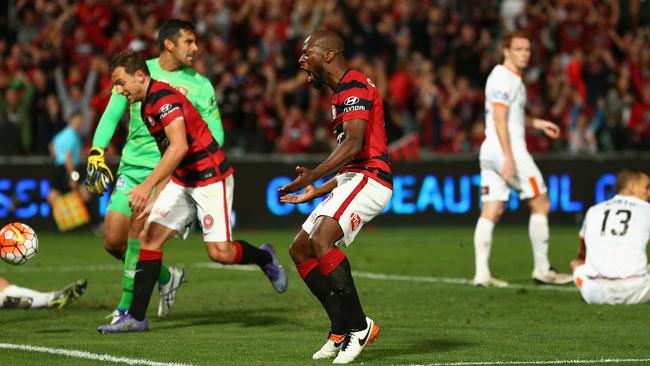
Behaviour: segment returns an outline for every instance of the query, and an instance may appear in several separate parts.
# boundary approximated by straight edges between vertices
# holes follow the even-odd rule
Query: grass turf
[[[428,282],[420,277],[471,278],[473,271],[473,227],[432,228],[367,228],[346,251],[354,271],[418,277],[410,280],[376,279],[360,276],[355,279],[365,311],[380,325],[380,338],[362,352],[357,364],[390,365],[483,361],[526,361],[594,359],[643,359],[650,354],[647,338],[647,306],[596,306],[583,304],[577,292],[539,289],[531,281],[532,257],[526,226],[500,226],[496,229],[491,262],[493,275],[523,287],[513,289],[484,289],[462,284]],[[40,254],[24,266],[0,265],[0,275],[21,286],[44,290],[56,289],[77,278],[87,278],[90,286],[83,298],[62,311],[44,310],[8,310],[0,312],[1,343],[7,343],[71,349],[114,356],[198,365],[326,365],[330,361],[311,361],[311,354],[322,345],[328,330],[327,317],[300,279],[290,261],[286,249],[294,234],[290,231],[238,231],[235,236],[257,244],[267,241],[273,243],[289,273],[289,288],[286,294],[276,295],[260,270],[242,271],[211,267],[199,235],[193,235],[186,241],[173,240],[167,244],[164,262],[184,265],[189,281],[179,291],[176,305],[167,319],[159,320],[155,318],[158,296],[154,294],[149,310],[151,332],[138,334],[100,335],[96,329],[119,301],[121,279],[118,263],[103,251],[100,238],[89,235],[39,233]],[[31,365],[50,364],[83,365],[109,364],[96,361],[34,352],[0,349],[0,365]],[[564,272],[577,249],[577,227],[551,227],[551,263]]]

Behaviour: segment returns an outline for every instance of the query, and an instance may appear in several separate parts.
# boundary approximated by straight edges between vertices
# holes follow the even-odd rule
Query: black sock
[[[335,292],[338,296],[345,310],[344,314],[349,330],[356,331],[367,328],[365,317],[356,289],[351,273],[351,268],[348,260],[345,256],[342,261],[330,272],[324,276],[330,284]]]
[[[106,250],[109,254],[117,259],[122,262],[124,262],[125,254],[126,253],[118,249],[106,249]]]
[[[133,301],[129,310],[129,314],[135,319],[140,321],[144,320],[154,286],[158,280],[162,263],[162,252],[149,251],[141,249],[140,258],[136,267],[133,292]],[[152,258],[146,254],[150,253],[160,253]]]
[[[238,261],[236,258],[235,264],[256,264],[261,267],[265,266],[272,262],[272,257],[268,252],[258,248],[251,245],[245,241],[241,240],[238,240],[233,242],[237,251],[237,255]]]
[[[338,294],[334,290],[331,285],[320,271],[315,260],[311,270],[307,273],[303,279],[305,283],[314,296],[318,299],[329,317],[331,325],[331,332],[335,334],[341,335],[345,334],[347,329],[343,305]],[[299,267],[299,272],[303,275]]]

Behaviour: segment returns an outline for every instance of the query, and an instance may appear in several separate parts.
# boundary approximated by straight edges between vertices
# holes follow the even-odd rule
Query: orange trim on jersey
[[[578,288],[582,288],[583,283],[583,279],[580,277],[576,277],[576,284]]]
[[[522,73],[516,70],[511,69],[511,68],[504,64],[502,64],[508,71],[519,77],[523,76],[522,75]]]
[[[541,193],[537,182],[535,178],[536,177],[529,177],[529,181],[532,187],[534,194],[534,196],[539,196]]]
[[[507,109],[509,109],[509,107],[506,103],[500,102],[494,102],[492,103],[493,107],[494,107],[498,106],[503,107]]]

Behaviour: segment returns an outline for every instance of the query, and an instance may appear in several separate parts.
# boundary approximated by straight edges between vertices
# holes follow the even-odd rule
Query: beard
[[[323,88],[324,84],[324,73],[322,65],[318,64],[311,73],[312,77],[312,81],[311,84],[315,89],[320,90]]]

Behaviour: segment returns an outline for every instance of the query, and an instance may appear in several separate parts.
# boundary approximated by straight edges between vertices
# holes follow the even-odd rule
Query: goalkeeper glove
[[[114,179],[110,168],[106,165],[104,156],[105,154],[105,149],[98,147],[92,147],[90,151],[89,151],[87,167],[87,174],[85,180],[85,185],[88,191],[100,195],[107,191]]]

